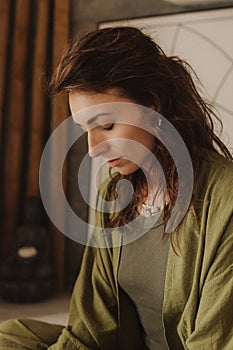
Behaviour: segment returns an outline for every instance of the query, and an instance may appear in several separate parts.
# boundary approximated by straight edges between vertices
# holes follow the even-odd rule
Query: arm
[[[50,347],[49,350],[61,350],[66,348],[70,350],[76,349],[81,349],[86,350],[90,349],[94,350],[97,349],[114,349],[117,342],[118,329],[117,312],[117,302],[115,293],[107,278],[100,259],[100,251],[96,248],[86,247],[80,273],[76,282],[73,292],[70,305],[70,316],[68,325],[63,331],[56,344]]]
[[[117,349],[118,333],[118,311],[117,290],[115,285],[112,264],[112,253],[110,249],[106,248],[95,248],[90,246],[86,246],[84,253],[80,272],[73,290],[70,306],[70,315],[68,325],[64,330],[57,343],[52,346],[49,350],[61,350],[65,349],[74,350],[80,349],[85,350],[93,350],[100,349],[102,350]],[[106,185],[105,182],[101,191],[103,194],[97,198],[96,224],[99,228],[104,226],[103,221],[101,198],[106,195]],[[91,238],[94,239],[96,234]]]
[[[198,308],[195,323],[195,327],[193,331],[186,341],[185,348],[189,350],[229,350],[233,349],[233,220],[231,216],[225,228],[224,233],[215,254],[212,258],[212,262],[210,266],[201,290]],[[217,219],[221,221],[221,216]],[[206,243],[208,246],[208,241]]]
[[[114,349],[129,350],[140,350],[145,349],[142,338],[141,327],[139,323],[137,314],[134,306],[126,294],[118,287],[117,278],[117,268],[119,260],[120,247],[110,248],[95,248],[87,246],[85,250],[81,268],[72,296],[70,307],[70,316],[68,325],[63,331],[56,344],[49,348],[49,350],[62,350],[66,349],[73,350],[95,350],[99,349],[104,350]],[[96,227],[104,227],[103,218],[103,208],[101,198],[105,198],[106,190],[106,181],[101,189],[101,196],[98,196],[96,218]],[[96,228],[92,238],[101,242],[100,246],[109,246],[100,231]]]

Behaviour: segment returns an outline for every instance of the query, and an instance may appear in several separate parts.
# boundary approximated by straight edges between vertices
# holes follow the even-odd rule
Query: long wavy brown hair
[[[232,159],[230,152],[214,132],[213,117],[221,123],[212,106],[202,98],[196,86],[202,87],[190,65],[176,56],[168,57],[163,51],[150,37],[134,27],[123,26],[97,30],[90,32],[81,38],[74,38],[59,64],[57,69],[50,82],[50,88],[53,93],[87,92],[102,93],[114,88],[122,95],[141,105],[154,108],[169,120],[177,130],[183,139],[191,156],[195,175],[195,168],[199,147],[220,153],[227,158]],[[105,225],[109,227],[121,226],[128,222],[134,217],[136,209],[142,199],[142,191],[147,190],[146,178],[140,168],[132,174],[125,176],[120,174],[113,176],[108,188],[108,198],[114,192],[118,181],[123,178],[130,180],[134,188],[135,194],[130,204],[113,218],[104,213]],[[178,188],[177,170],[173,160],[166,148],[160,141],[156,140],[155,154],[163,169],[167,184],[167,189],[170,200],[164,209],[164,219],[166,224],[176,200]]]

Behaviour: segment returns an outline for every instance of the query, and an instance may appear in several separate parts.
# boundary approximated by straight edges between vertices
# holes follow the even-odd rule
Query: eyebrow
[[[92,124],[95,120],[96,122],[96,119],[99,119],[97,118],[101,116],[112,115],[109,113],[98,113],[98,114],[89,119],[87,122],[88,125]],[[83,124],[79,124],[78,122],[75,123],[81,126]]]
[[[96,115],[87,121],[87,123],[88,125],[94,123],[92,122],[96,121],[97,118],[101,116],[105,116],[110,114],[108,113],[100,113]]]

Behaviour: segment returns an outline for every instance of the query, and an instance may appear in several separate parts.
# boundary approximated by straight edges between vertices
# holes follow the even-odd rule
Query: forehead
[[[70,93],[69,98],[71,112],[75,123],[85,126],[92,126],[98,117],[98,124],[103,124],[111,122],[131,125],[139,127],[146,130],[151,131],[151,125],[155,126],[160,116],[157,112],[144,106],[139,105],[131,101],[130,99],[122,97],[112,92],[106,93],[82,93],[78,92]],[[154,122],[152,123],[153,118]]]
[[[113,102],[130,102],[132,103],[133,101],[125,97],[120,96],[118,91],[116,89],[112,89],[105,93],[83,92],[73,92],[69,94],[69,101],[70,107],[72,114],[76,114],[83,110],[96,105],[101,104]]]

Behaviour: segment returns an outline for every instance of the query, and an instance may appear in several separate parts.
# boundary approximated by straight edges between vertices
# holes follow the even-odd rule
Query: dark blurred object
[[[43,214],[42,205],[40,199],[36,197],[29,197],[25,206],[23,223],[16,230],[9,255],[3,263],[0,270],[0,291],[2,298],[8,301],[15,302],[32,302],[39,301],[48,297],[55,291],[55,278],[53,269],[52,248],[52,238],[50,232],[43,223]]]

